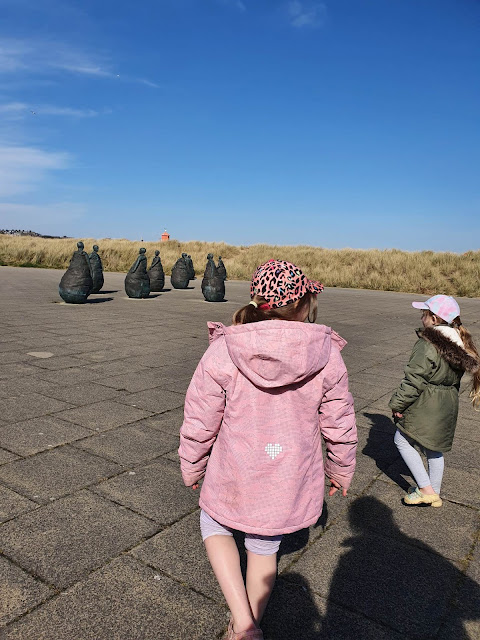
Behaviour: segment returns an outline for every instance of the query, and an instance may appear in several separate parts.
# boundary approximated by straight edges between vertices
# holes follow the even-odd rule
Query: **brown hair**
[[[317,315],[317,295],[309,292],[307,292],[296,302],[277,308],[269,308],[261,309],[260,306],[269,303],[266,299],[260,296],[256,295],[251,299],[259,306],[256,307],[250,303],[236,311],[233,317],[233,324],[237,325],[273,319],[280,319],[289,321],[293,321],[297,320],[300,314],[308,309],[308,320],[312,323],[316,321]]]
[[[449,324],[438,316],[434,314],[429,310],[424,312],[427,313],[431,316],[438,319],[437,324],[442,325],[451,326],[458,331],[466,352],[480,363],[480,355],[469,331],[462,324],[460,316],[458,316]],[[480,365],[471,375],[471,386],[469,396],[472,400],[472,404],[475,409],[480,409]]]

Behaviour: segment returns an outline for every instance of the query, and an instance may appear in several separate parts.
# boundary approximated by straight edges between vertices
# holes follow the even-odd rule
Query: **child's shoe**
[[[435,494],[423,494],[417,487],[409,489],[408,493],[403,498],[405,504],[412,505],[426,504],[435,507],[442,507],[442,501],[439,495]]]
[[[264,640],[263,632],[259,629],[254,629],[246,631],[235,633],[233,627],[233,620],[234,619],[230,618],[228,629],[225,636],[224,635],[223,640]]]

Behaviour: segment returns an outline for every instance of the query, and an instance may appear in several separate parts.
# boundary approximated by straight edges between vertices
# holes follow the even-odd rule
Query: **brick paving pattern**
[[[206,320],[229,322],[234,310],[248,301],[248,282],[227,282],[227,303],[204,303],[198,278],[189,290],[169,290],[142,301],[126,298],[122,274],[106,273],[104,292],[90,297],[87,305],[62,304],[57,292],[61,271],[0,267],[0,639],[14,640],[216,640],[225,632],[228,612],[203,550],[198,527],[198,495],[183,487],[176,454],[185,390],[207,343]],[[326,496],[324,512],[316,526],[285,537],[279,556],[279,579],[263,623],[266,640],[324,640],[480,639],[480,416],[471,409],[463,386],[455,445],[446,458],[443,509],[405,507],[400,500],[410,480],[393,444],[393,426],[387,404],[412,348],[418,315],[409,305],[418,295],[356,290],[328,289],[320,296],[319,321],[334,327],[349,343],[344,351],[357,413],[359,440],[357,470],[348,498]],[[480,300],[461,299],[462,319],[480,343]]]

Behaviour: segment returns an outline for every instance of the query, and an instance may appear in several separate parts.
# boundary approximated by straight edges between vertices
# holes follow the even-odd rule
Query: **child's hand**
[[[403,418],[403,414],[402,414],[398,412],[393,412],[393,416],[397,418]]]
[[[341,487],[341,486],[336,480],[332,479],[330,479],[330,483],[329,496],[333,496],[337,491],[337,490],[342,489],[342,493],[343,497],[347,497],[347,491],[346,489]]]
[[[194,490],[198,489],[199,485],[199,483],[194,483],[196,484],[193,484],[191,488]]]

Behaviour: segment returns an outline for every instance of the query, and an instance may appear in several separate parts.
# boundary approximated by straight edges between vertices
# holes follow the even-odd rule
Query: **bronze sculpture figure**
[[[148,274],[150,281],[150,291],[157,292],[162,291],[164,287],[165,281],[165,276],[160,256],[160,250],[155,250],[155,256],[152,261]]]
[[[171,283],[173,288],[179,289],[183,289],[187,288],[189,283],[190,277],[188,265],[186,260],[187,256],[187,253],[182,253],[182,255],[176,262],[172,269],[171,276]]]
[[[207,256],[207,263],[202,282],[202,292],[206,301],[211,302],[220,302],[224,300],[225,290],[225,285],[224,280],[218,273],[217,268],[213,259],[213,254],[209,253]]]
[[[189,272],[189,279],[192,280],[196,279],[195,271],[192,258],[191,259],[191,255],[186,255],[186,260]]]
[[[224,280],[228,279],[227,278],[227,272],[221,256],[219,256],[218,260],[217,271],[218,275]]]
[[[77,242],[77,251],[74,252],[69,265],[59,284],[59,293],[61,297],[65,302],[73,304],[84,304],[92,290],[93,286],[91,267],[88,255],[84,250],[84,246],[83,242]]]
[[[129,298],[148,298],[150,291],[150,280],[147,271],[147,259],[145,255],[147,249],[143,248],[140,248],[138,257],[127,274],[125,280],[125,290]]]
[[[102,288],[104,284],[103,267],[101,258],[98,253],[99,245],[93,245],[93,252],[89,256],[90,263],[91,267],[91,271],[93,283],[93,287],[91,293],[98,293]]]

